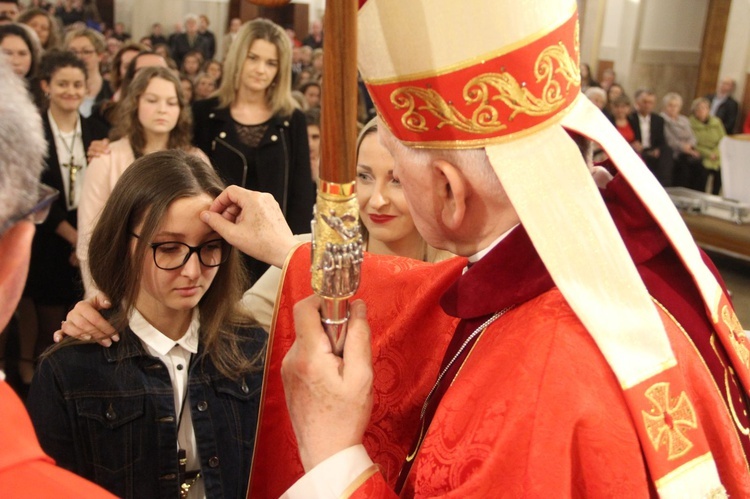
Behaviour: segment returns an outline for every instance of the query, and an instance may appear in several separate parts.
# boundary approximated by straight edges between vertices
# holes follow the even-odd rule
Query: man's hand
[[[54,342],[59,342],[67,335],[84,341],[93,340],[99,342],[102,346],[109,347],[113,341],[119,341],[119,336],[116,331],[99,312],[99,310],[111,308],[111,303],[103,294],[99,293],[89,300],[78,302],[74,308],[70,311],[61,325],[61,329],[53,333]]]
[[[229,186],[214,201],[209,211],[204,211],[201,215],[201,219],[210,226],[229,243],[248,255],[259,260],[281,268],[292,248],[298,244],[289,227],[277,202],[271,194],[252,191],[235,186]]]
[[[372,387],[373,377],[369,326],[366,319],[366,306],[359,300],[352,303],[343,358],[336,356],[332,351],[330,342],[322,327],[319,310],[320,297],[312,296],[296,304],[294,311],[296,339],[283,361],[281,371],[288,409],[299,447],[300,455],[305,471],[309,471],[322,461],[342,450],[361,443],[372,409]]]

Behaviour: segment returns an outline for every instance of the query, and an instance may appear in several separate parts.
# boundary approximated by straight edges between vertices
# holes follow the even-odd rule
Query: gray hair
[[[24,83],[11,69],[4,56],[0,56],[0,86],[4,91],[4,98],[0,100],[0,174],[0,226],[4,225],[11,217],[31,208],[36,200],[40,176],[45,164],[47,149],[40,114],[32,102]]]
[[[663,107],[669,104],[670,102],[675,101],[679,101],[679,102],[682,107],[683,102],[683,98],[682,97],[679,93],[674,92],[670,92],[666,94],[665,94],[662,100]]]

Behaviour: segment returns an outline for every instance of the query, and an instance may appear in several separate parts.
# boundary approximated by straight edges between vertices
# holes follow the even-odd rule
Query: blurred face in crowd
[[[27,25],[33,29],[36,33],[42,46],[45,46],[49,40],[51,28],[50,22],[49,18],[43,15],[37,15],[28,20]]]
[[[195,85],[195,96],[196,100],[207,99],[216,89],[215,80],[206,74],[198,78]]]
[[[189,19],[185,21],[185,31],[188,35],[193,36],[197,33],[198,29],[198,22],[194,19]]]
[[[236,33],[240,28],[242,24],[241,20],[238,18],[234,18],[230,21],[229,30],[232,33]]]
[[[32,63],[32,57],[31,50],[23,39],[18,36],[10,34],[5,36],[0,43],[0,49],[6,57],[12,68],[15,74],[24,77],[29,73]]]
[[[653,112],[656,103],[656,99],[655,95],[646,93],[642,93],[636,100],[636,106],[639,114],[645,116]]]
[[[83,101],[86,94],[86,79],[85,75],[81,69],[76,67],[63,67],[54,72],[49,81],[41,81],[41,87],[44,92],[49,95],[50,108],[66,113],[76,112]]]
[[[181,78],[180,82],[185,100],[187,102],[192,102],[193,98],[193,85],[189,79],[185,78]]]
[[[390,153],[378,142],[378,133],[370,133],[362,139],[357,160],[357,196],[362,220],[371,237],[383,242],[390,243],[414,237],[417,233],[414,222],[410,213],[401,184],[394,176],[394,160]]]
[[[683,104],[680,99],[671,99],[666,103],[664,107],[664,111],[670,118],[675,119],[679,116]]]
[[[100,57],[91,41],[86,36],[81,36],[72,39],[68,45],[68,49],[86,64],[87,70],[89,74],[93,74],[93,72],[99,72]]]
[[[0,19],[2,19],[13,22],[15,21],[19,14],[19,7],[16,3],[10,2],[0,1]]]
[[[626,103],[619,103],[621,104],[614,105],[612,109],[613,115],[616,120],[625,120],[630,112],[630,105]]]
[[[307,130],[309,146],[312,178],[316,181],[319,177],[320,145],[320,127],[317,125],[308,125]]]
[[[320,105],[321,95],[321,90],[319,86],[315,85],[309,85],[305,90],[304,95],[308,108],[317,107]]]
[[[180,107],[176,87],[172,82],[155,76],[150,81],[144,92],[139,98],[138,119],[147,135],[160,136],[167,135],[176,127],[180,112]]]
[[[197,74],[200,69],[201,62],[197,56],[193,55],[189,55],[184,57],[183,64],[183,72],[189,75],[193,75]]]
[[[694,110],[694,114],[697,119],[703,122],[705,122],[708,120],[710,112],[710,108],[709,104],[705,101],[700,101],[696,106]]]
[[[217,61],[211,61],[206,68],[206,73],[215,81],[219,81],[222,77],[223,71],[222,64]]]
[[[244,87],[252,92],[265,92],[271,85],[278,72],[279,61],[277,47],[272,43],[262,39],[257,39],[251,44],[246,58],[243,64],[241,76],[241,81]]]

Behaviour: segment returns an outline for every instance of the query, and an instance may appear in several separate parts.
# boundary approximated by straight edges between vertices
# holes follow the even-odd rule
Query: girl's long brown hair
[[[160,78],[172,83],[175,87],[180,109],[180,113],[175,127],[170,133],[167,148],[172,149],[190,150],[191,146],[192,134],[192,116],[190,108],[184,97],[179,79],[170,69],[159,67],[147,67],[140,70],[129,85],[126,96],[116,106],[117,114],[116,125],[111,134],[111,138],[118,138],[127,137],[134,152],[136,158],[142,157],[146,144],[145,133],[143,127],[138,118],[139,102],[152,78]]]
[[[146,155],[135,161],[125,172],[117,183],[101,214],[92,234],[89,250],[91,275],[97,287],[115,303],[110,322],[117,331],[125,331],[139,291],[144,258],[153,258],[150,243],[169,207],[175,200],[205,194],[215,199],[225,188],[213,168],[194,155],[178,150],[171,150]],[[213,282],[198,305],[200,312],[200,341],[205,351],[222,374],[233,379],[246,372],[257,370],[257,358],[247,359],[242,352],[236,328],[249,324],[249,320],[240,303],[246,277],[238,252],[234,250],[227,261],[219,267]],[[139,236],[132,251],[133,233],[140,224]]]

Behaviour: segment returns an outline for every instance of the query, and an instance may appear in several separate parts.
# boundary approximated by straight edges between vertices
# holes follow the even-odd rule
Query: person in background
[[[132,38],[131,34],[127,32],[124,23],[120,22],[116,22],[114,26],[112,35],[111,36],[119,40],[124,43],[128,42]]]
[[[214,58],[216,51],[216,38],[213,32],[209,30],[210,20],[204,13],[199,16],[199,23],[198,30],[199,36],[203,38],[204,42],[203,55],[204,60],[211,60]]]
[[[312,178],[317,186],[319,176],[320,152],[321,131],[320,126],[320,118],[321,112],[319,107],[308,109],[304,112],[307,127],[307,131],[310,154],[310,159]]]
[[[667,144],[664,132],[664,119],[659,115],[654,113],[656,102],[656,96],[652,89],[639,89],[635,94],[635,110],[628,117],[631,126],[635,132],[635,141],[631,143],[636,152],[640,155],[644,162],[664,187],[673,186],[673,163],[672,150]]]
[[[304,109],[310,109],[320,107],[321,99],[321,84],[315,81],[310,82],[306,83],[299,88],[299,90],[303,95],[305,104]]]
[[[68,340],[45,353],[28,397],[29,412],[43,448],[64,467],[125,498],[183,497],[208,498],[242,497],[246,489],[252,453],[262,375],[262,359],[266,333],[252,325],[239,305],[244,272],[238,255],[198,218],[201,211],[207,209],[224,187],[214,170],[199,158],[181,151],[163,151],[141,157],[123,174],[102,211],[91,240],[90,258],[93,279],[115,304],[111,318],[122,340],[112,349]]]
[[[310,31],[308,35],[303,39],[302,44],[311,47],[314,51],[314,49],[318,49],[323,47],[323,23],[319,20],[314,20],[310,25]]]
[[[314,187],[310,174],[309,149],[304,115],[296,106],[291,96],[291,49],[288,38],[281,27],[267,20],[257,19],[247,23],[241,28],[224,64],[224,75],[221,85],[213,98],[196,102],[193,106],[195,144],[205,153],[226,183],[272,194],[281,206],[288,223],[295,233],[308,233],[314,201]],[[257,279],[268,268],[266,263],[248,260],[251,279]]]
[[[599,85],[607,91],[608,91],[612,85],[616,83],[616,74],[614,70],[610,68],[603,70]]]
[[[229,23],[228,30],[223,39],[221,59],[222,63],[225,60],[228,53],[231,45],[234,41],[240,28],[242,25],[241,19],[237,18],[232,18]]]
[[[55,11],[55,15],[60,21],[64,29],[65,28],[76,23],[85,23],[83,4],[83,0],[63,0],[62,2],[58,2],[58,6]]]
[[[221,62],[214,60],[209,60],[204,64],[203,71],[212,77],[218,87],[221,83],[223,72],[223,66]]]
[[[157,23],[152,24],[151,31],[149,35],[153,48],[154,47],[159,44],[168,44],[168,39],[164,36],[162,27],[161,23],[155,22]]]
[[[149,153],[171,149],[180,149],[197,155],[207,161],[206,155],[191,145],[191,121],[189,107],[183,96],[178,78],[171,70],[163,67],[147,67],[140,70],[133,80],[124,98],[117,106],[116,127],[111,135],[120,139],[109,144],[110,153],[101,155],[91,160],[88,178],[83,187],[78,214],[79,240],[76,253],[80,263],[86,295],[91,297],[96,291],[89,272],[88,251],[89,240],[99,214],[119,178],[136,159]]]
[[[720,171],[721,161],[719,149],[719,143],[726,134],[722,121],[717,117],[710,115],[710,101],[706,98],[697,98],[692,102],[691,107],[690,125],[696,138],[695,148],[700,152],[706,176],[706,184],[699,190],[709,192],[715,195],[719,195],[721,188],[721,175]]]
[[[46,166],[41,178],[42,182],[61,192],[58,200],[51,206],[49,218],[37,229],[32,246],[30,269],[22,301],[19,306],[20,354],[19,372],[22,383],[29,387],[36,357],[52,343],[52,335],[72,304],[78,301],[82,295],[81,279],[75,249],[78,241],[77,222],[77,209],[86,176],[87,164],[85,152],[92,140],[103,138],[79,112],[79,107],[85,96],[87,73],[85,63],[69,52],[51,51],[42,58],[39,74],[40,86],[48,102],[42,114],[45,136],[49,145]]]
[[[201,51],[195,50],[191,50],[184,55],[180,69],[180,73],[191,78],[195,78],[200,71],[204,61],[204,57]]]
[[[32,29],[26,25],[13,23],[11,24],[0,25],[0,48],[14,72],[26,82],[27,88],[32,89],[32,82],[35,76],[41,55],[41,48],[37,39]]]
[[[590,65],[586,63],[582,63],[580,66],[581,86],[581,92],[586,93],[588,89],[593,87],[597,87],[600,85],[593,79],[593,75],[591,73]]]
[[[718,83],[716,93],[705,96],[710,101],[710,115],[720,119],[727,134],[733,134],[737,123],[739,115],[739,103],[734,99],[733,94],[736,88],[736,81],[730,77],[723,77]]]
[[[34,8],[30,8],[21,13],[18,18],[18,23],[26,24],[34,30],[37,35],[42,48],[45,51],[58,48],[61,43],[61,37],[59,28],[56,18],[47,11],[42,9]]]
[[[4,97],[0,102],[0,187],[0,299],[0,333],[5,329],[21,297],[28,269],[35,224],[43,222],[58,194],[55,190],[41,184],[39,178],[44,168],[44,160],[47,149],[40,116],[23,83],[5,61],[0,60],[0,85]],[[115,497],[102,489],[71,473],[55,466],[53,460],[44,453],[39,444],[24,405],[6,382],[4,372],[0,370],[0,485],[3,497],[14,498],[50,497],[65,499],[85,497],[94,499]]]
[[[81,114],[85,117],[91,116],[95,105],[108,101],[114,95],[109,84],[105,81],[100,71],[100,65],[106,50],[105,38],[98,32],[90,28],[82,28],[67,32],[65,39],[64,48],[72,52],[86,64],[89,77],[86,97],[81,105]]]
[[[180,82],[184,97],[186,102],[192,104],[194,101],[194,86],[193,81],[189,78],[185,76],[180,76]]]
[[[173,58],[180,68],[182,65],[183,59],[188,52],[194,51],[198,51],[204,54],[207,52],[206,45],[206,40],[199,34],[199,18],[194,14],[189,14],[185,16],[184,27],[184,32],[176,33],[174,37],[171,41],[170,47]]]
[[[673,91],[665,95],[662,100],[663,104],[661,115],[665,121],[665,135],[667,143],[672,150],[675,163],[674,176],[674,185],[678,187],[684,187],[701,191],[705,188],[706,181],[701,154],[696,148],[697,141],[689,119],[680,113],[684,104],[681,96]]]
[[[600,87],[596,86],[591,86],[584,92],[585,96],[591,100],[600,110],[604,110],[607,104],[607,94],[605,90]]]
[[[207,99],[213,94],[215,93],[217,86],[215,81],[211,76],[206,73],[201,72],[194,77],[193,79],[195,91],[193,97],[195,101]]]
[[[17,18],[21,11],[18,0],[0,0],[0,25],[10,23],[16,22]]]

